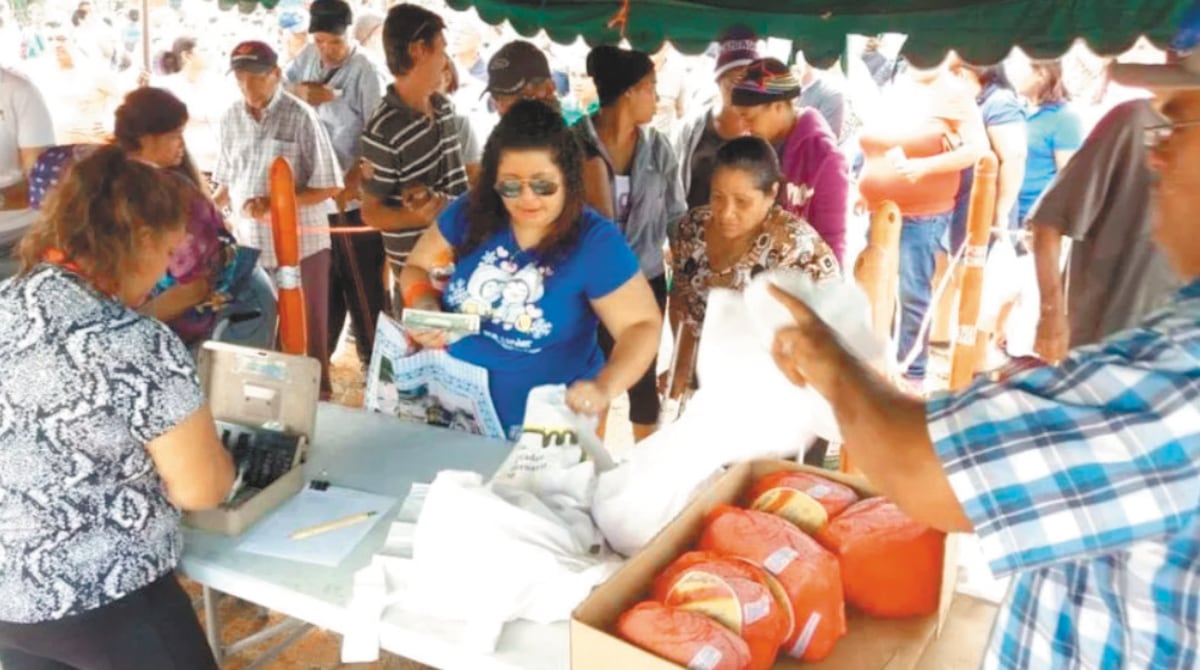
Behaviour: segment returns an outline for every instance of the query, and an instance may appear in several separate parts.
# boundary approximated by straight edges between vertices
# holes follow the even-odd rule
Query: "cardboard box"
[[[253,496],[219,508],[185,514],[184,521],[190,526],[206,531],[228,535],[238,535],[265,515],[301,490],[304,485],[304,460],[314,431],[320,388],[320,363],[313,358],[208,341],[202,347],[198,361],[199,378],[215,419],[251,426],[263,426],[300,436],[295,460],[290,471]]]
[[[708,513],[719,504],[738,503],[744,491],[761,476],[784,470],[809,472],[846,484],[866,498],[877,495],[865,479],[786,461],[757,461],[734,466],[694,501],[641,552],[629,560],[621,570],[592,593],[573,613],[571,624],[571,670],[673,670],[680,667],[624,641],[611,633],[618,617],[635,604],[647,598],[654,577],[679,556],[695,546]],[[938,612],[927,617],[901,620],[874,619],[848,609],[847,635],[840,640],[833,654],[821,663],[807,663],[781,656],[774,668],[869,670],[875,669],[900,670],[921,667],[922,658],[934,645],[952,605],[972,612],[972,622],[954,621],[955,636],[970,641],[972,648],[940,650],[938,658],[974,656],[976,664],[956,667],[975,667],[984,650],[979,638],[986,640],[995,608],[969,598],[955,598],[957,559],[955,536],[947,537],[942,586]]]

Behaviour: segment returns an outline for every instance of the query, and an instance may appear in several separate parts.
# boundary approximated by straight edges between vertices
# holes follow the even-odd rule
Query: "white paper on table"
[[[398,503],[397,499],[341,487],[331,486],[322,491],[307,487],[257,523],[246,533],[237,548],[244,552],[333,567],[341,563],[357,546],[370,531]],[[365,512],[375,512],[375,516],[360,523],[300,540],[290,539],[293,533],[314,526]]]
[[[367,410],[391,415],[404,420],[430,424],[499,439],[507,438],[490,396],[488,373],[486,369],[454,358],[444,350],[424,350],[414,351],[402,326],[382,313],[378,322],[372,359],[368,368],[365,406]]]

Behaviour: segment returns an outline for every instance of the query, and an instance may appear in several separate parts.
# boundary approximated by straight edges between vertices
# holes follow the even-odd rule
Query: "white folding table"
[[[279,636],[283,640],[257,662],[265,663],[314,625],[344,635],[354,573],[366,565],[383,544],[390,524],[400,509],[397,504],[339,567],[331,568],[245,553],[236,549],[239,539],[189,529],[185,530],[185,547],[180,569],[189,578],[203,585],[208,638],[219,658]],[[508,455],[509,443],[402,421],[386,416],[324,403],[319,406],[315,437],[307,458],[306,479],[324,479],[335,485],[391,496],[403,501],[413,483],[430,483],[438,471],[452,468],[491,475]],[[522,622],[507,624],[494,654],[475,653],[461,643],[465,626],[455,622],[438,621],[390,608],[382,622],[380,636],[382,649],[445,670],[566,670],[569,666],[569,637],[567,623],[546,626]],[[220,623],[215,605],[215,593],[225,593],[291,617],[283,623],[226,647],[220,644]]]

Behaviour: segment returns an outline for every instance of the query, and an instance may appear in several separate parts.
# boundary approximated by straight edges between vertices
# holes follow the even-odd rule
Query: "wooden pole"
[[[898,294],[899,272],[899,249],[902,226],[902,217],[899,208],[894,202],[884,201],[872,215],[867,245],[856,261],[854,269],[855,280],[867,295],[871,308],[872,328],[876,335],[886,341],[890,341]],[[851,465],[846,449],[842,448],[839,455],[841,472],[854,473],[858,471]]]
[[[958,327],[953,350],[950,377],[950,389],[959,389],[969,385],[976,372],[979,350],[988,344],[980,339],[978,325],[983,289],[984,273],[992,224],[994,220],[997,190],[998,162],[994,154],[990,152],[978,160],[975,169],[974,182],[970,196],[967,230],[966,250],[958,270],[961,275],[961,290],[958,314]]]
[[[899,245],[902,223],[901,212],[895,203],[889,201],[883,203],[872,216],[868,244],[858,258],[854,268],[855,279],[867,295],[871,305],[872,325],[876,334],[886,340],[890,339],[899,279]]]
[[[297,208],[293,172],[287,160],[282,157],[276,157],[271,166],[269,176],[269,192],[272,235],[278,266],[276,271],[275,282],[278,289],[278,309],[281,350],[287,354],[308,355],[306,306],[301,281]]]

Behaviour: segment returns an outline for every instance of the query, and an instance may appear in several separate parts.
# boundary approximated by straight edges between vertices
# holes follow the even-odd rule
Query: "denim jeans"
[[[903,217],[900,244],[899,291],[901,307],[900,316],[899,358],[902,362],[916,345],[921,324],[930,307],[936,253],[940,250],[953,216],[953,211],[935,215]],[[928,331],[919,343],[920,352],[904,374],[911,379],[923,380],[926,372]]]
[[[274,349],[277,315],[277,300],[273,284],[268,273],[260,267],[257,267],[222,313],[213,338],[219,341],[263,349]]]

